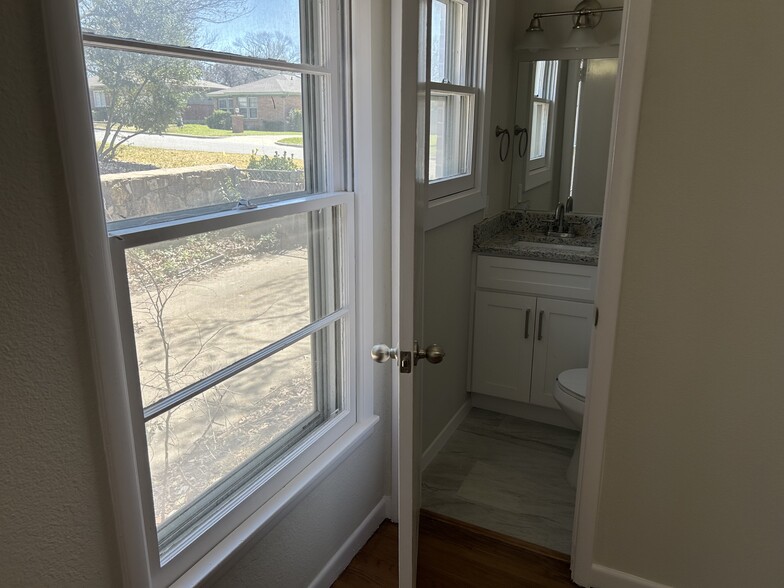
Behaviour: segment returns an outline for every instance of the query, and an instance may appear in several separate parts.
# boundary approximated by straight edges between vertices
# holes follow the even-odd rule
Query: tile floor
[[[577,440],[577,432],[545,424],[474,408],[424,472],[422,482],[422,507],[429,510],[568,554],[570,550],[575,497],[575,490],[566,482],[565,473]]]

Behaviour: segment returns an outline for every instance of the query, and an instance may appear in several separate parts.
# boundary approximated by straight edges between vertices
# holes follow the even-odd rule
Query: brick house
[[[225,85],[205,80],[196,80],[186,88],[193,91],[188,97],[186,106],[181,115],[182,121],[186,123],[202,123],[214,111],[214,100],[209,97],[210,93],[217,90],[228,89]],[[111,103],[111,96],[106,87],[97,77],[91,76],[88,79],[89,97],[95,120],[100,121],[107,120],[105,111]]]
[[[302,130],[289,127],[289,116],[292,110],[302,108],[302,93],[301,78],[293,74],[278,74],[254,82],[210,92],[208,96],[214,99],[214,108],[238,113],[245,117],[244,125],[246,129],[279,131],[286,130]]]

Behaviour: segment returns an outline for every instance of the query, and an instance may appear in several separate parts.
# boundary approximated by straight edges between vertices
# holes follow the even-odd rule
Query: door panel
[[[539,298],[537,302],[536,323],[536,342],[534,346],[533,369],[530,400],[532,404],[558,409],[559,407],[553,397],[553,389],[557,375],[564,370],[588,366],[593,310],[593,304],[551,299]]]
[[[480,393],[522,402],[529,402],[531,377],[536,298],[526,296],[478,290],[476,294],[474,330],[472,392]]]
[[[426,54],[418,49],[426,46],[421,37],[427,32],[420,25],[420,11],[428,6],[426,0],[391,0],[391,59],[392,91],[390,99],[391,115],[391,196],[392,326],[393,345],[402,353],[413,351],[415,334],[421,332],[422,282],[424,227],[424,181],[425,174],[424,97],[418,91],[418,85],[424,78]],[[421,380],[410,365],[408,370],[400,370],[406,358],[401,357],[393,368],[393,471],[393,485],[397,491],[398,549],[399,586],[415,586],[420,496],[420,459],[421,455],[420,410]]]

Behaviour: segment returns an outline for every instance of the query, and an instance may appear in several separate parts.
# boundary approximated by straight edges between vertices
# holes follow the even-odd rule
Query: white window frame
[[[224,98],[217,98],[217,110],[225,110],[233,114],[234,105],[234,101],[232,97],[228,97]],[[230,105],[225,108],[221,106],[221,103],[228,104]]]
[[[553,177],[553,170],[555,135],[555,130],[558,124],[558,111],[562,98],[560,90],[562,71],[560,60],[555,59],[532,62],[531,80],[530,84],[529,97],[530,102],[528,123],[529,135],[529,145],[525,165],[524,187],[526,191],[552,181]],[[549,109],[545,142],[545,152],[543,157],[534,159],[530,158],[533,152],[533,136],[534,110],[536,104],[547,104]],[[536,81],[536,63],[546,63],[543,84],[545,88],[545,97],[535,97]],[[556,64],[557,72],[553,75],[553,64]]]
[[[258,97],[254,96],[241,96],[237,98],[239,114],[243,116],[247,119],[258,119]],[[250,117],[251,111],[255,111],[255,115]],[[244,100],[246,105],[247,106],[242,106]],[[255,103],[255,107],[251,105]]]
[[[186,550],[162,568],[157,566],[157,532],[150,510],[152,498],[140,485],[146,457],[146,436],[137,434],[139,411],[134,412],[126,376],[118,305],[101,196],[76,0],[44,0],[44,8],[50,62],[58,112],[57,119],[83,276],[102,411],[102,421],[126,585],[191,585],[206,579],[253,537],[271,528],[275,522],[371,433],[379,418],[373,415],[372,371],[358,365],[359,348],[370,340],[367,327],[373,309],[371,289],[358,290],[357,286],[372,269],[372,261],[356,241],[365,242],[372,236],[372,207],[357,200],[343,162],[351,159],[351,111],[345,99],[351,95],[343,84],[329,83],[327,112],[332,121],[330,136],[338,148],[325,148],[323,155],[329,191],[265,204],[250,210],[221,211],[199,218],[200,229],[208,230],[336,205],[344,205],[347,219],[345,230],[346,314],[346,336],[358,350],[346,356],[349,400],[343,413],[323,426],[319,436],[298,447],[270,479],[199,537]],[[327,67],[319,68],[255,59],[256,64],[269,69],[310,71],[317,68],[332,80],[350,80],[348,58],[342,55]],[[351,10],[329,10],[329,28],[336,31],[351,18]],[[183,219],[168,221],[154,228],[164,235],[177,235],[189,222]],[[359,186],[366,194],[373,181],[372,173],[362,171]],[[199,57],[202,51],[186,48],[181,50]],[[369,92],[361,86],[355,95]],[[363,48],[354,47],[355,58]],[[367,116],[368,107],[358,109]],[[361,228],[355,236],[354,225]]]
[[[469,170],[466,174],[431,180],[429,169],[430,150],[429,139],[424,147],[425,165],[425,172],[427,180],[427,198],[430,202],[470,190],[477,187],[478,150],[477,145],[481,107],[480,100],[482,77],[479,72],[484,70],[479,65],[485,54],[483,41],[482,26],[484,20],[479,18],[480,0],[429,0],[427,4],[427,65],[425,90],[426,94],[426,104],[424,122],[427,131],[424,136],[429,137],[431,123],[430,116],[430,105],[433,94],[471,95],[471,119],[466,129],[470,156]],[[446,80],[439,82],[431,81],[431,48],[433,9],[433,2],[451,3],[458,2],[466,4],[468,16],[466,36],[464,84],[456,84]],[[445,66],[447,70],[451,69],[450,63],[452,55],[447,44]],[[447,30],[447,39],[452,36]]]

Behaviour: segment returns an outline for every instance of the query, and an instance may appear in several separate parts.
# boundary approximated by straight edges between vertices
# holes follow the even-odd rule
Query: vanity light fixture
[[[564,16],[571,16],[573,21],[572,31],[565,47],[577,48],[595,46],[599,44],[594,33],[594,29],[601,21],[602,15],[607,12],[615,12],[622,11],[623,7],[615,7],[603,8],[597,0],[581,0],[572,11],[561,11],[534,13],[524,38],[522,46],[526,48],[539,48],[547,46],[544,40],[544,30],[541,24],[541,19],[546,18]]]

